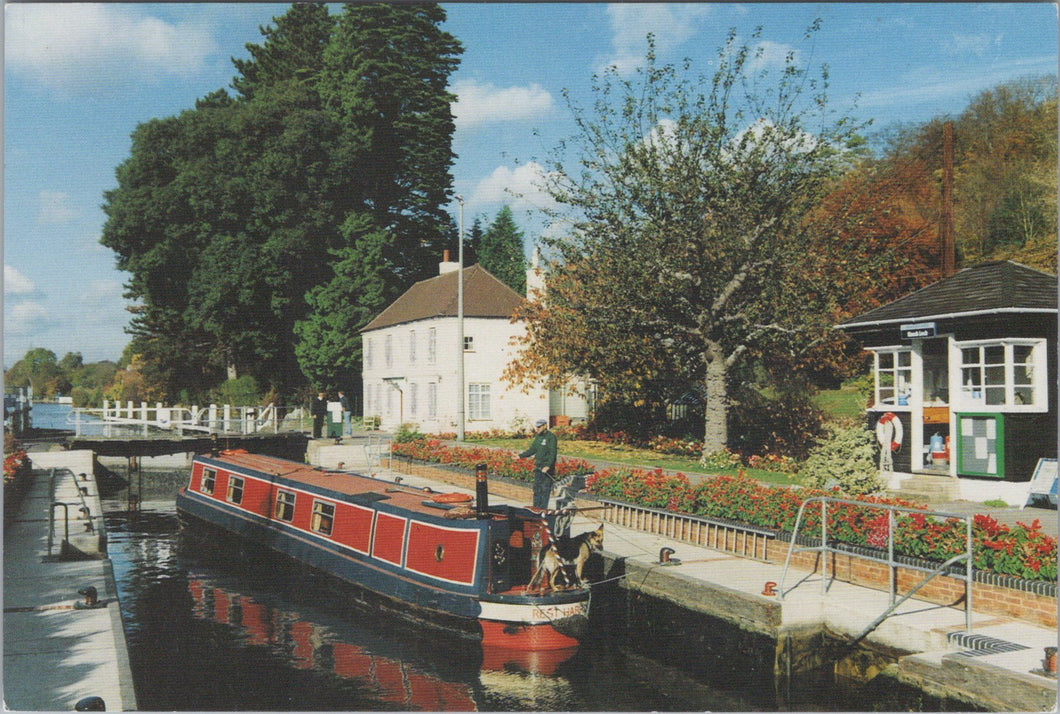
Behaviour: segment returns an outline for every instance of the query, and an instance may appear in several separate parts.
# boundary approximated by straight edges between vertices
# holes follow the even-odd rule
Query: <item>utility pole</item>
[[[464,258],[463,223],[464,201],[461,196],[453,196],[459,205],[458,235],[457,306],[458,336],[458,379],[457,440],[461,442],[465,441],[465,378],[464,353],[465,349],[464,324],[463,268]]]
[[[948,121],[943,124],[943,161],[941,222],[939,235],[940,265],[941,279],[955,274],[954,204],[953,187],[954,178],[953,123]]]

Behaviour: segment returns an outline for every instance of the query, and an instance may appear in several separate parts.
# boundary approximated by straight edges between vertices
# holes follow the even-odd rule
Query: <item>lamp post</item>
[[[464,332],[463,270],[464,256],[463,231],[463,222],[464,200],[458,194],[455,199],[459,204],[458,236],[457,305],[458,339],[458,379],[457,441],[463,442],[465,438],[465,397]]]

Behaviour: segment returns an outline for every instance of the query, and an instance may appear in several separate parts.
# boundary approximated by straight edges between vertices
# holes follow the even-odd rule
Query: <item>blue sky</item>
[[[855,4],[478,4],[448,4],[446,28],[466,48],[450,88],[458,95],[454,174],[456,192],[465,198],[465,226],[478,214],[490,220],[505,203],[511,205],[531,244],[540,225],[536,209],[549,201],[534,185],[543,158],[574,128],[562,93],[565,88],[578,103],[588,105],[591,74],[611,65],[629,72],[644,55],[646,32],[655,34],[659,58],[665,62],[690,58],[703,73],[731,27],[746,38],[760,25],[765,60],[780,59],[791,49],[802,64],[830,66],[832,107],[881,127],[959,113],[976,93],[1013,78],[1057,72],[1057,10],[1054,4]],[[132,130],[141,122],[178,113],[209,92],[229,85],[235,72],[229,58],[247,56],[245,45],[263,40],[258,29],[286,11],[285,4],[18,4],[5,5],[4,206],[4,365],[9,366],[32,347],[81,352],[86,360],[117,359],[128,340],[122,286],[127,277],[115,269],[114,255],[97,243],[103,223],[103,193],[115,186],[114,170],[128,155]],[[812,47],[800,40],[804,30],[816,16],[824,21]]]

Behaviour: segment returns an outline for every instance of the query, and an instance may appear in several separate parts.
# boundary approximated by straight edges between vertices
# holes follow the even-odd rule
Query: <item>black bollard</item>
[[[105,701],[101,697],[95,696],[90,696],[80,700],[75,704],[74,711],[105,711],[106,709]]]
[[[487,474],[487,467],[485,463],[480,463],[475,466],[476,482],[476,517],[482,519],[489,518],[488,489]]]

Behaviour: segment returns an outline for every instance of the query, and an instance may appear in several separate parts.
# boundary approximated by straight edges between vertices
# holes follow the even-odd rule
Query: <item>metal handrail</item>
[[[950,566],[962,560],[966,561],[965,574],[965,631],[971,633],[973,566],[972,516],[952,513],[823,496],[807,498],[801,505],[792,531],[791,540],[777,591],[778,599],[783,601],[785,593],[784,586],[792,555],[797,552],[812,551],[821,553],[821,590],[823,595],[834,576],[828,578],[828,561],[827,554],[845,552],[828,544],[828,504],[849,505],[888,511],[887,548],[887,559],[866,555],[857,556],[888,565],[889,608],[861,636],[872,630],[896,608],[929,581],[948,570]],[[923,581],[896,602],[896,570],[899,565],[895,560],[894,548],[895,516],[897,511],[964,520],[966,528],[966,552],[949,559],[943,565],[933,569],[910,564],[901,564],[905,567],[930,573]],[[807,506],[816,502],[821,503],[821,525],[820,546],[797,547],[797,538]],[[794,585],[787,592],[795,589],[804,579]]]

